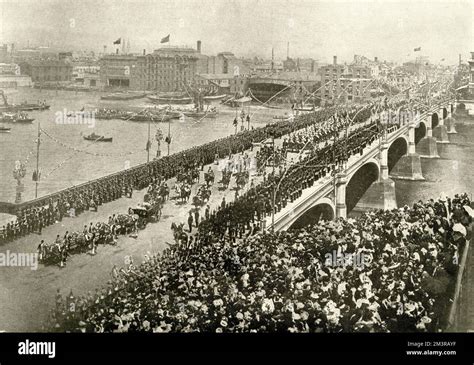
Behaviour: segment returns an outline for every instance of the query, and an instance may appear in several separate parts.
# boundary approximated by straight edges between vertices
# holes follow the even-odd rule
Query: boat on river
[[[225,94],[221,94],[223,95],[208,95],[203,97],[204,101],[218,101],[222,100],[228,96]]]
[[[208,110],[196,110],[182,111],[182,114],[188,117],[197,118],[216,118],[218,113],[217,109],[216,108],[212,108]]]
[[[91,133],[91,134],[87,136],[83,136],[84,139],[89,141],[100,142],[112,142],[113,138],[114,137],[107,137],[99,135],[94,134],[96,133]]]
[[[2,113],[0,117],[0,123],[8,123],[27,124],[31,123],[36,119],[32,118],[29,118],[27,114],[23,112],[19,112],[21,113]]]
[[[179,93],[159,93],[161,94],[152,95],[148,95],[147,97],[151,102],[159,104],[191,104],[193,101],[193,99],[185,94]]]
[[[143,98],[147,95],[144,93],[140,93],[122,92],[118,92],[116,93],[112,93],[107,95],[101,96],[101,100],[108,100],[123,101],[139,99]]]
[[[11,129],[10,127],[7,127],[3,125],[0,125],[0,133],[9,133]]]
[[[168,121],[172,118],[164,113],[157,113],[143,114],[128,112],[121,116],[122,121],[123,120],[139,122],[166,122]]]

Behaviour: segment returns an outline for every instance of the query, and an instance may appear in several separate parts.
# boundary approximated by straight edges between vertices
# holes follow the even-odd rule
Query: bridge
[[[328,220],[341,217],[345,219],[350,211],[365,211],[371,209],[390,209],[397,208],[394,179],[424,180],[421,164],[421,158],[439,158],[437,143],[449,143],[448,135],[457,133],[455,129],[455,120],[452,115],[455,111],[455,105],[454,100],[448,100],[436,105],[429,106],[425,112],[417,108],[410,113],[399,113],[397,125],[388,123],[385,132],[381,138],[365,148],[360,155],[352,156],[342,168],[334,174],[319,180],[311,187],[304,190],[301,196],[272,217],[267,217],[264,226],[275,231],[301,227],[309,223],[315,223],[314,217],[318,217]],[[376,118],[381,118],[381,115],[373,115],[365,124],[371,123]]]

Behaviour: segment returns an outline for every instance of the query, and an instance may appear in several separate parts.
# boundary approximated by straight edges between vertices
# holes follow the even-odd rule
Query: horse
[[[185,242],[187,242],[188,238],[188,236],[184,231],[184,225],[185,224],[181,223],[178,225],[173,222],[171,225],[171,229],[173,232],[173,236],[176,243]]]
[[[191,189],[189,185],[187,184],[183,184],[180,188],[180,196],[181,200],[183,203],[188,201],[190,197],[191,193]]]
[[[199,169],[193,169],[190,173],[190,178],[191,182],[195,182],[199,183],[200,179],[200,173]]]
[[[169,199],[169,195],[170,191],[168,185],[164,184],[160,187],[159,191],[159,195],[161,198],[163,202]]]
[[[232,173],[231,171],[225,172],[227,171],[223,171],[223,173],[222,180],[220,181],[222,184],[224,189],[227,189],[229,185]]]
[[[246,172],[238,173],[236,178],[236,182],[238,189],[242,189],[246,184],[249,178],[249,174],[247,170]]]
[[[209,186],[214,183],[215,178],[214,176],[214,172],[212,171],[208,172],[207,171],[204,175],[204,179],[206,183],[207,186]]]

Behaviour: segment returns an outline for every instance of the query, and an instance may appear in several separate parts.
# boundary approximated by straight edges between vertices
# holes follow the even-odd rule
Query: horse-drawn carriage
[[[160,201],[152,201],[148,202],[145,202],[136,206],[135,208],[129,208],[129,214],[137,216],[138,222],[138,228],[141,229],[145,228],[146,224],[153,221],[157,221],[161,218],[161,213],[162,205]]]
[[[211,191],[206,184],[204,184],[199,187],[197,191],[196,196],[193,197],[193,201],[192,203],[195,207],[202,206],[208,202],[211,195]]]

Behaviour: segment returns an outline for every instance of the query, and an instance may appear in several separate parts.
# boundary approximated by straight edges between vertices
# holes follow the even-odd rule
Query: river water
[[[146,143],[148,136],[148,123],[117,120],[96,120],[94,124],[59,124],[57,118],[68,112],[78,111],[83,107],[87,110],[103,107],[127,109],[129,107],[136,110],[151,106],[146,99],[127,101],[100,101],[101,93],[29,89],[6,90],[9,103],[34,102],[44,100],[52,106],[46,111],[33,111],[28,114],[36,120],[30,125],[10,125],[12,133],[0,133],[0,201],[14,202],[16,193],[16,182],[12,173],[16,160],[24,161],[28,160],[26,176],[23,180],[24,188],[21,199],[29,200],[35,197],[35,184],[32,180],[32,174],[36,164],[36,141],[38,122],[51,138],[45,134],[41,136],[39,168],[41,172],[41,181],[38,188],[38,197],[100,177],[147,161]],[[235,133],[235,129],[232,123],[236,115],[236,109],[216,104],[220,114],[215,118],[207,118],[200,121],[192,118],[172,119],[170,125],[172,140],[170,147],[171,154],[190,147],[208,142]],[[245,107],[245,112],[251,112],[251,126],[259,127],[273,121],[273,115],[284,115],[289,110],[271,109],[260,106]],[[157,145],[154,139],[156,129],[160,127],[165,137],[168,132],[168,123],[151,124],[151,138],[153,143],[150,153],[150,159],[156,155]],[[113,143],[92,143],[83,139],[83,135],[93,133],[113,137]],[[162,140],[161,147],[162,156],[167,153],[167,145]],[[239,130],[241,125],[239,117]]]
[[[399,207],[405,205],[410,205],[419,200],[425,201],[431,198],[436,198],[443,194],[450,196],[461,193],[467,192],[471,197],[474,192],[474,168],[474,119],[469,119],[466,117],[456,116],[457,123],[456,128],[458,134],[449,134],[450,144],[437,144],[439,159],[421,159],[423,175],[426,181],[417,181],[395,180],[397,202]]]

